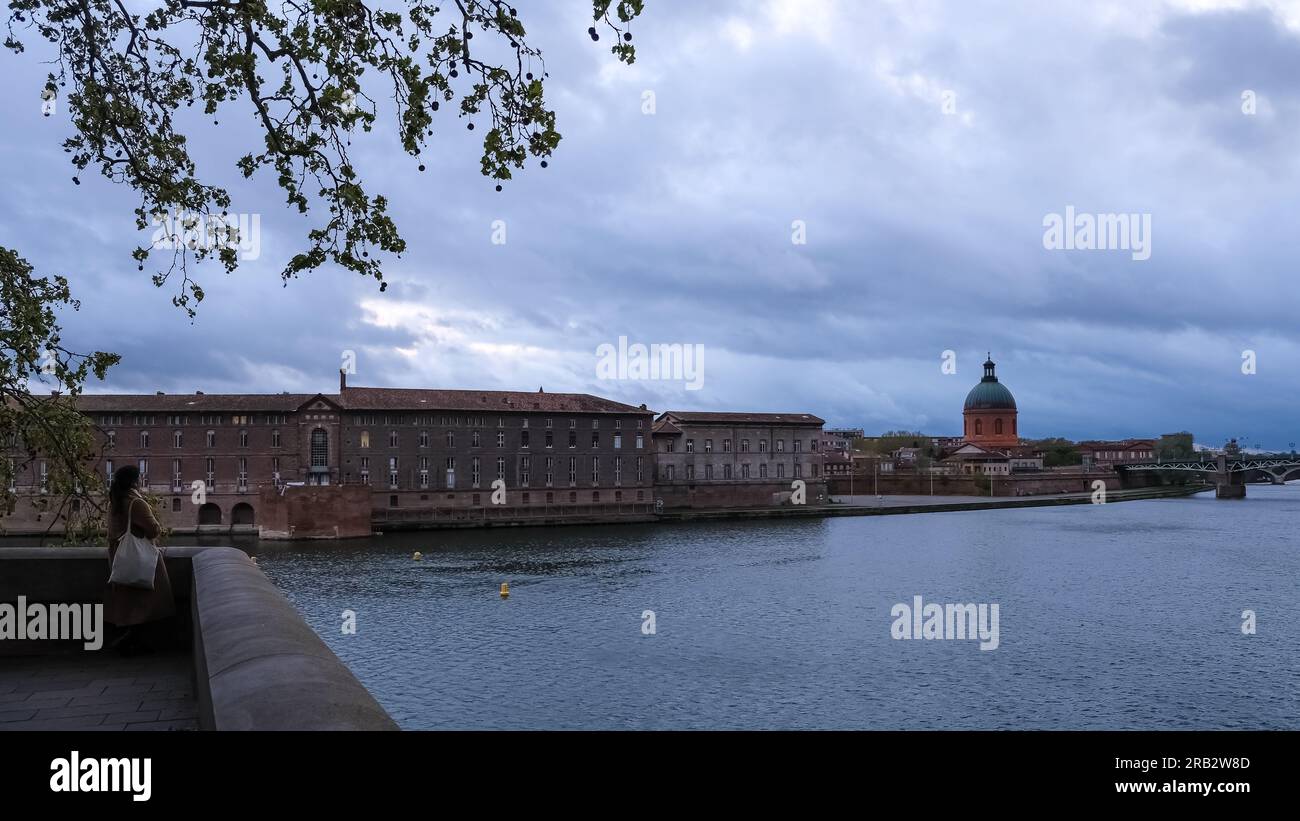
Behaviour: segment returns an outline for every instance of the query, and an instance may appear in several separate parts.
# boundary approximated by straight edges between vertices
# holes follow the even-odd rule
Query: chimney
[[[339,374],[339,385],[340,393],[343,393],[347,386],[346,383],[346,370],[340,367]]]

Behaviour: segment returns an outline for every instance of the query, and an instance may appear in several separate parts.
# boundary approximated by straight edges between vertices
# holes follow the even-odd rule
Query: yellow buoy
[[[413,559],[417,561],[421,560],[422,558],[422,554],[420,551],[416,551],[413,555]]]
[[[510,594],[508,582],[502,582],[500,589],[500,597],[504,599],[509,597]]]

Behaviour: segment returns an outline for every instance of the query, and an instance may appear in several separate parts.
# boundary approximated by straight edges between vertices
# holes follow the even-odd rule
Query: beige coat
[[[136,625],[169,617],[175,614],[175,604],[164,561],[160,555],[155,574],[153,590],[109,584],[105,597],[105,620],[118,626]],[[129,504],[131,530],[134,535],[151,540],[157,539],[162,530],[148,502],[136,491],[132,491]],[[118,545],[127,528],[127,510],[120,514],[110,513],[108,535],[110,567]]]

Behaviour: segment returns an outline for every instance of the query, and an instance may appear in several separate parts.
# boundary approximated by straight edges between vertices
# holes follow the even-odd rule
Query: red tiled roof
[[[682,433],[681,429],[670,421],[664,419],[660,419],[652,425],[652,434],[666,434],[677,435]]]
[[[541,392],[382,388],[348,386],[343,389],[341,403],[345,410],[408,410],[441,409],[490,413],[505,411],[532,411],[598,413],[654,413],[643,407],[636,407],[586,394],[547,393]]]
[[[83,394],[75,398],[76,408],[85,413],[160,413],[255,411],[293,412],[318,394],[197,394]],[[326,395],[326,399],[337,402],[339,397]]]
[[[665,411],[661,419],[669,417],[679,421],[691,423],[748,424],[819,425],[824,425],[824,420],[814,415],[803,413],[760,413]]]

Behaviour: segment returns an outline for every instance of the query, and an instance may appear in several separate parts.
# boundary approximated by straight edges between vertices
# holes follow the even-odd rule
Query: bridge
[[[1263,474],[1274,484],[1284,484],[1288,479],[1300,477],[1300,456],[1292,455],[1266,455],[1246,457],[1221,455],[1211,459],[1189,460],[1176,460],[1116,465],[1115,470],[1121,475],[1121,484],[1126,473],[1134,471],[1163,471],[1193,473],[1214,477],[1216,488],[1216,498],[1246,498],[1245,486],[1248,475],[1252,473]]]

